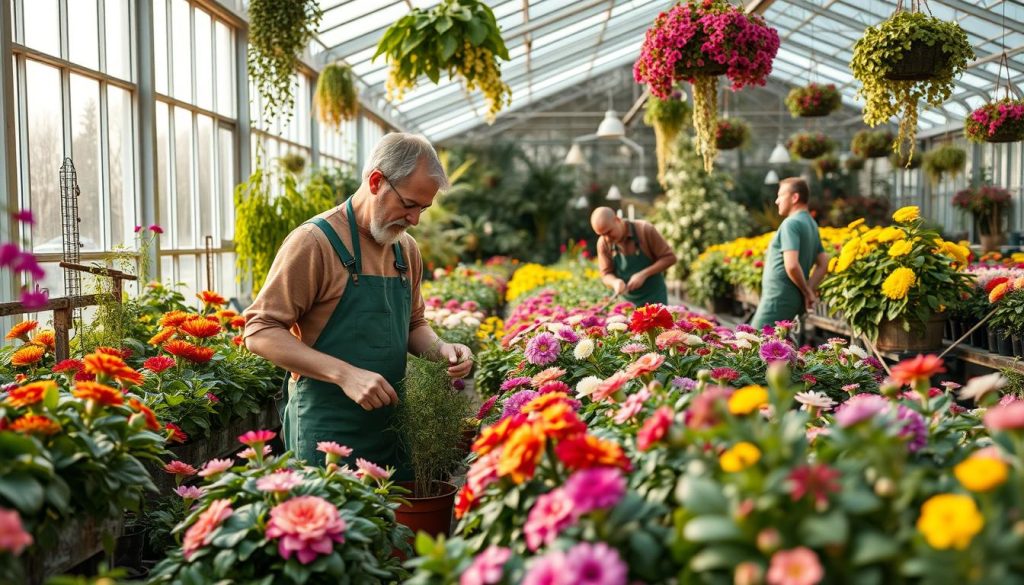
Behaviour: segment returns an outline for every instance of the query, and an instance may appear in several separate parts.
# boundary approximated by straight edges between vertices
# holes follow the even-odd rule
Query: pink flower
[[[4,508],[0,508],[0,552],[9,552],[18,557],[26,547],[32,545],[33,541],[32,536],[23,529],[20,517],[17,511]]]
[[[163,468],[166,473],[182,476],[189,476],[194,475],[198,472],[193,466],[178,460],[176,460],[166,464]]]
[[[183,553],[186,560],[197,550],[211,542],[213,534],[223,521],[230,516],[233,512],[230,506],[231,502],[229,499],[216,499],[199,516],[196,521],[186,532],[183,544]]]
[[[651,397],[650,391],[645,387],[638,392],[629,395],[623,404],[613,418],[613,421],[618,424],[623,424],[641,412],[645,401]]]
[[[336,507],[326,500],[317,496],[300,496],[288,500],[271,509],[266,534],[268,538],[279,539],[278,546],[279,554],[285,559],[290,559],[294,552],[300,563],[305,565],[313,562],[318,556],[330,554],[334,549],[334,543],[344,543],[345,521],[340,516]]]
[[[12,218],[16,221],[29,225],[35,225],[35,220],[32,211],[27,209],[24,209],[11,213]]]
[[[602,542],[593,543],[581,542],[570,549],[566,556],[567,582],[577,585],[626,585],[628,571],[626,565],[617,551]]]
[[[44,290],[39,290],[37,285],[36,291],[23,291],[20,295],[20,303],[27,309],[35,309],[40,308],[46,305],[48,301],[48,292]]]
[[[815,553],[806,547],[798,547],[794,549],[778,551],[772,556],[766,578],[768,585],[815,585],[823,579],[824,571]]]
[[[216,404],[221,402],[221,401],[215,394],[207,392],[209,393],[206,394],[206,398],[212,403]]]
[[[352,449],[332,441],[323,441],[317,443],[317,450],[326,454],[326,463],[336,463],[342,459],[349,457],[352,453]]]
[[[134,228],[134,233],[138,233],[142,231],[143,227],[142,225],[136,225]]]
[[[835,419],[838,425],[845,428],[871,418],[879,414],[888,408],[889,404],[887,400],[880,396],[872,394],[860,394],[851,398],[844,403],[836,410]]]
[[[472,492],[478,494],[483,492],[487,487],[498,479],[497,468],[501,453],[501,449],[496,449],[475,460],[467,472],[466,484]]]
[[[609,508],[616,505],[624,495],[626,490],[626,481],[620,469],[611,467],[596,467],[578,471],[568,478],[564,487],[565,494],[572,500],[574,507],[574,514],[578,516],[596,509]]]
[[[247,447],[249,448],[244,449],[238,453],[238,457],[251,460],[257,458],[257,452],[251,447]],[[269,445],[264,445],[262,451],[262,456],[266,456],[271,454],[272,450]]]
[[[637,448],[642,451],[648,450],[651,446],[659,441],[666,436],[674,418],[674,413],[672,409],[668,407],[659,407],[651,417],[646,420],[640,429],[637,434]]]
[[[368,477],[380,481],[388,479],[392,472],[388,471],[377,465],[362,458],[357,458],[356,465],[358,469],[357,476],[361,478],[365,478]]]
[[[1005,404],[1001,404],[988,410],[984,416],[983,422],[985,426],[991,430],[1017,430],[1024,429],[1024,402],[1020,401],[1015,401]]]
[[[200,477],[207,478],[215,476],[233,467],[234,463],[232,459],[211,459],[205,463],[201,470],[197,473]]]
[[[270,441],[276,437],[276,433],[268,430],[251,430],[238,437],[238,441],[248,446],[255,448],[256,445],[262,445]]]
[[[148,358],[143,364],[143,367],[154,373],[160,373],[175,365],[175,361],[173,358],[163,355]]]
[[[195,500],[199,498],[203,495],[204,491],[202,488],[194,486],[179,486],[173,491],[185,500]]]
[[[565,553],[556,550],[540,557],[534,557],[520,585],[569,585],[573,583],[568,579]]]
[[[632,379],[626,372],[619,371],[600,383],[591,395],[591,399],[597,403],[611,396],[621,389],[624,385]]]
[[[257,479],[256,486],[260,491],[276,493],[286,493],[302,483],[302,479],[289,470],[279,472],[275,472]]]
[[[503,566],[511,556],[511,549],[492,545],[475,557],[472,563],[460,577],[459,585],[490,585],[499,583],[503,576]]]
[[[798,466],[787,475],[790,482],[790,490],[792,501],[798,501],[806,495],[811,496],[817,509],[821,510],[827,507],[829,494],[838,492],[842,486],[837,482],[841,476],[840,472],[823,463]]]
[[[161,234],[165,231],[160,226],[156,224],[151,224],[148,228],[150,231],[156,234]]]
[[[529,514],[523,529],[527,545],[531,551],[536,551],[540,546],[551,543],[564,528],[570,525],[575,521],[574,504],[563,489],[556,489],[548,493],[539,496]]]

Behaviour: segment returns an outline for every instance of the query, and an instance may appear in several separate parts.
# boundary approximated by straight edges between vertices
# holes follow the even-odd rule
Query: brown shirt
[[[244,313],[247,319],[244,331],[245,339],[267,328],[289,328],[305,345],[312,346],[322,332],[345,290],[349,275],[324,233],[317,226],[307,223],[298,227],[285,239],[274,260],[264,286],[253,303]],[[424,303],[420,290],[422,275],[422,259],[414,238],[406,233],[400,241],[412,288],[412,306],[409,330],[429,325],[424,316]],[[359,240],[361,251],[361,274],[398,277],[392,246],[383,247],[375,241],[368,230],[359,226]],[[350,253],[355,254],[344,204],[318,215],[328,221]]]
[[[636,232],[636,242],[629,231],[629,221],[626,221],[626,237],[618,246],[617,253],[630,255],[635,253],[638,244],[641,251],[654,263],[662,258],[673,254],[672,248],[651,223],[641,220],[633,220]],[[602,275],[614,275],[615,268],[613,256],[614,245],[603,235],[598,241],[597,246],[599,268]]]

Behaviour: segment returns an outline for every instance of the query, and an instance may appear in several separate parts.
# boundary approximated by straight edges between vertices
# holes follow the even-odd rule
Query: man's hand
[[[818,299],[818,297],[814,290],[809,289],[804,292],[805,309],[808,313],[812,311]]]
[[[636,290],[642,287],[647,279],[647,276],[642,273],[643,272],[638,272],[630,277],[629,281],[627,285],[627,290],[631,292]]]
[[[466,346],[462,344],[453,344],[445,342],[441,344],[438,350],[441,358],[449,363],[448,374],[453,379],[463,378],[469,374],[473,365],[473,358],[471,350]]]
[[[612,287],[615,295],[621,295],[627,291],[627,283],[621,279],[617,279],[614,283],[613,287]]]
[[[399,401],[397,394],[393,388],[385,378],[377,373],[362,369],[353,367],[351,371],[339,385],[347,396],[367,411],[390,405],[397,405]]]

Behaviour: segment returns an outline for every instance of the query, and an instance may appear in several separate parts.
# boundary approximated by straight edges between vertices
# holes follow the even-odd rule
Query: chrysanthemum
[[[882,284],[882,293],[887,297],[894,300],[902,299],[906,297],[911,287],[915,285],[917,279],[913,270],[906,267],[898,267],[888,276]]]

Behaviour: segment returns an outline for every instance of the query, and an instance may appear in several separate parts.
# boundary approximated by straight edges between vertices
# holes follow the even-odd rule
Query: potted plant
[[[718,75],[727,75],[734,91],[749,85],[764,85],[779,47],[778,32],[767,25],[762,17],[750,14],[724,0],[687,0],[660,14],[646,34],[639,57],[634,66],[634,77],[638,83],[645,83],[653,96],[667,100],[677,83],[685,81],[692,84],[694,108],[693,122],[696,134],[695,148],[703,158],[705,170],[710,171],[717,153],[715,141],[717,110]]]
[[[283,2],[276,0],[252,0],[248,5],[248,48],[247,59],[249,76],[263,100],[262,106],[263,122],[269,122],[281,116],[290,118],[294,105],[293,80],[299,56],[318,32],[322,14],[317,0],[298,0]]]
[[[948,22],[917,11],[904,11],[899,6],[892,16],[876,26],[867,28],[863,36],[855,43],[850,67],[856,79],[862,84],[856,95],[865,99],[864,121],[872,127],[886,123],[894,116],[900,115],[899,131],[892,149],[902,156],[905,148],[914,151],[919,101],[938,107],[951,95],[955,77],[961,74],[974,53],[966,33],[956,22]]]
[[[326,66],[319,74],[314,95],[314,105],[318,119],[322,124],[337,130],[343,121],[352,119],[358,114],[359,108],[358,91],[351,68],[347,64],[333,63]]]
[[[749,138],[750,132],[749,125],[743,121],[738,119],[722,119],[717,122],[716,137],[715,143],[718,150],[731,150],[743,146]]]
[[[968,140],[975,143],[986,142],[995,143],[1014,142],[1024,140],[1024,100],[1014,99],[1008,97],[1001,100],[988,103],[973,111],[965,121],[965,134]]]
[[[955,178],[964,170],[967,158],[965,150],[952,145],[945,145],[925,153],[922,162],[923,169],[933,184],[937,184],[947,175]]]
[[[834,84],[823,84],[811,83],[806,86],[792,89],[788,94],[785,100],[786,105],[793,117],[823,117],[839,109],[841,105],[841,96]]]
[[[509,55],[492,11],[486,4],[477,0],[445,0],[428,10],[416,7],[388,28],[380,39],[373,60],[383,54],[390,66],[386,85],[388,99],[402,99],[404,93],[414,88],[420,76],[425,76],[436,84],[443,72],[447,72],[449,80],[458,75],[465,85],[466,92],[481,89],[487,104],[486,121],[492,122],[499,111],[511,102],[511,89],[502,79],[498,59],[509,60]]]
[[[866,160],[863,156],[850,156],[843,161],[843,167],[848,171],[859,171],[864,169]]]
[[[668,99],[662,99],[652,95],[648,97],[645,107],[644,122],[654,130],[656,141],[656,153],[658,164],[658,180],[663,183],[666,162],[679,134],[691,113],[690,105],[684,100],[681,92],[673,92]]]
[[[880,130],[874,131],[865,129],[857,132],[851,141],[851,152],[858,157],[865,158],[878,158],[886,156],[890,149],[894,138],[892,133],[886,130]]]
[[[911,170],[919,168],[922,163],[922,156],[920,152],[916,152],[911,155],[908,153],[904,155],[900,155],[892,152],[889,157],[890,165],[895,169],[901,169]]]
[[[434,535],[449,533],[457,488],[448,481],[461,463],[465,454],[462,448],[466,427],[466,419],[473,415],[468,394],[454,387],[447,373],[448,364],[410,357],[405,383],[405,395],[402,400],[398,420],[399,429],[411,462],[415,480],[411,485],[402,485],[412,490],[408,505],[403,504],[396,512],[398,520],[416,532],[422,530]]]
[[[956,193],[952,201],[953,206],[958,208],[967,213],[971,214],[976,232],[979,233],[983,251],[998,251],[1000,245],[1005,242],[1005,233],[1003,229],[1003,218],[1011,203],[1011,195],[1008,190],[988,185],[965,189]]]
[[[991,307],[995,311],[989,321],[989,332],[996,337],[998,353],[1005,356],[1020,355],[1021,336],[1024,332],[1024,289],[1014,287],[1015,281],[1009,281],[998,286],[990,293]]]
[[[786,145],[793,156],[808,160],[813,160],[827,153],[835,148],[835,143],[822,133],[799,132],[794,134],[787,140]]]
[[[899,209],[893,215],[894,225],[886,228],[857,227],[854,237],[845,243],[839,255],[830,261],[829,272],[820,286],[822,298],[828,303],[831,314],[842,313],[855,333],[877,341],[879,350],[928,351],[941,346],[944,319],[943,307],[951,307],[970,291],[971,275],[962,271],[968,262],[970,250],[962,246],[942,240],[937,231],[925,228],[916,205]]]
[[[819,179],[823,179],[826,175],[837,172],[840,168],[838,158],[833,154],[826,154],[812,160],[811,166]]]

